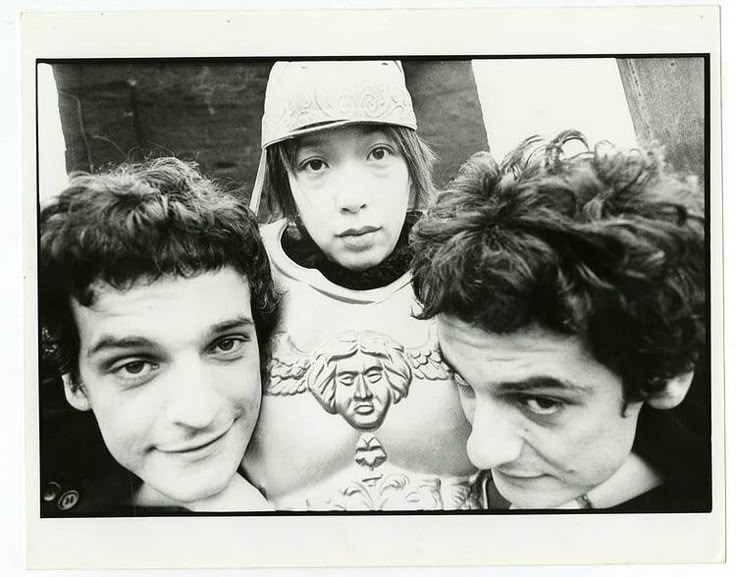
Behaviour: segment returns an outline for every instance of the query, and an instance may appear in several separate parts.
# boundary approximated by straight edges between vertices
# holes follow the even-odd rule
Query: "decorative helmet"
[[[308,133],[359,123],[383,124],[401,126],[416,130],[417,126],[411,98],[405,84],[403,69],[399,61],[371,61],[367,60],[333,61],[288,61],[276,62],[271,70],[266,90],[261,135],[262,154],[251,199],[251,208],[257,213],[261,195],[265,170],[265,149],[272,144]]]

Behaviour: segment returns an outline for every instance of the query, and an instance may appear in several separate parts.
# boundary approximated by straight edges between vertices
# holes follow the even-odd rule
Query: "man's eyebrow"
[[[497,391],[500,393],[515,393],[541,389],[583,393],[590,393],[592,389],[588,386],[575,383],[570,381],[549,376],[534,376],[528,378],[516,381],[506,381],[497,384]]]
[[[112,335],[103,335],[87,352],[85,356],[90,357],[106,349],[126,349],[151,348],[155,346],[154,342],[144,337],[134,336],[117,337]]]
[[[129,336],[119,337],[112,335],[103,335],[89,350],[85,356],[90,357],[106,349],[133,349],[146,348],[151,349],[157,346],[153,341],[147,338],[139,336]],[[223,321],[211,326],[207,332],[207,339],[232,329],[249,327],[256,325],[250,316],[242,315],[237,316],[237,317]]]
[[[564,379],[560,379],[546,375],[540,375],[530,377],[516,381],[505,381],[497,384],[498,392],[503,393],[526,392],[524,391],[543,389],[554,389],[562,391],[568,391],[586,394],[591,392],[591,387],[574,383]],[[444,363],[450,368],[452,372],[462,376],[462,374],[445,355],[441,355]]]
[[[251,327],[256,325],[251,317],[244,315],[240,315],[235,318],[219,322],[211,326],[207,334],[211,336],[222,333],[230,330]]]

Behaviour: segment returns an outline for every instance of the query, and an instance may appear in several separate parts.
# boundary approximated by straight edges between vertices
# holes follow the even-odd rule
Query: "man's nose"
[[[356,213],[367,206],[370,200],[374,183],[366,169],[357,162],[350,162],[340,168],[335,179],[335,184],[337,188],[336,199],[337,209],[342,213]]]
[[[356,386],[354,396],[356,398],[365,400],[370,398],[373,396],[371,391],[366,382],[365,375],[358,375],[356,382]]]
[[[181,426],[196,429],[206,428],[214,422],[220,406],[220,397],[216,388],[216,380],[199,359],[180,363],[168,376],[170,380],[169,384],[166,409],[168,418],[174,423]]]
[[[518,458],[522,450],[524,441],[510,408],[500,407],[493,401],[484,401],[476,404],[472,422],[472,430],[466,445],[469,459],[477,467],[482,470],[488,470],[512,462]]]

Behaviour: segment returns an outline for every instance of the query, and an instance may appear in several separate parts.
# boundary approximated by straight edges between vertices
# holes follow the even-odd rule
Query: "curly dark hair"
[[[150,283],[166,275],[188,277],[230,266],[249,280],[251,303],[259,342],[263,344],[272,331],[278,299],[273,282],[268,258],[260,236],[256,219],[244,202],[219,190],[215,184],[201,175],[194,163],[187,163],[174,158],[160,158],[139,164],[124,164],[98,174],[78,173],[72,175],[68,187],[42,209],[39,224],[39,308],[43,336],[51,340],[59,370],[76,374],[79,349],[79,338],[71,310],[72,297],[87,307],[95,299],[93,284],[101,280],[118,289],[123,289],[142,279]]]
[[[644,400],[662,389],[669,379],[691,371],[705,340],[705,279],[706,263],[703,198],[695,177],[682,178],[668,172],[659,149],[624,151],[604,141],[591,149],[579,131],[565,131],[549,142],[535,136],[526,140],[498,165],[488,153],[479,153],[470,158],[453,181],[414,228],[411,239],[415,250],[413,288],[424,308],[418,318],[430,318],[442,312],[492,333],[508,334],[533,324],[561,334],[580,335],[594,358],[622,378],[626,401]],[[565,151],[578,143],[583,152],[569,156]]]

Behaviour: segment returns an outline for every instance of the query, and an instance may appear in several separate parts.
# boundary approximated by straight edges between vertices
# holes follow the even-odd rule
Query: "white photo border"
[[[461,10],[186,12],[24,14],[22,25],[22,90],[25,313],[26,477],[27,559],[29,568],[135,568],[311,566],[569,564],[616,563],[686,563],[723,561],[725,552],[722,225],[719,16],[717,7],[675,7]],[[489,56],[591,55],[609,56],[660,54],[709,54],[709,144],[711,264],[711,366],[713,453],[713,512],[705,514],[609,515],[473,515],[453,514],[246,516],[42,519],[39,512],[38,413],[38,377],[36,237],[37,196],[35,78],[38,59],[337,56]]]

